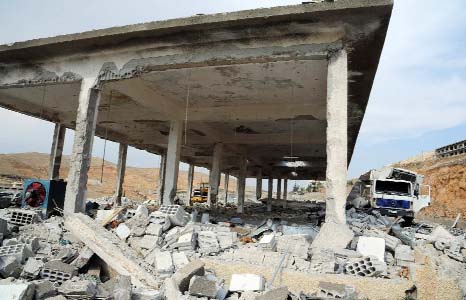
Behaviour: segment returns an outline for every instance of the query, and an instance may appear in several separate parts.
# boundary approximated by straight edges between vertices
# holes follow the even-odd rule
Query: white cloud
[[[416,137],[431,131],[449,128],[466,123],[466,75],[464,71],[466,56],[464,35],[466,31],[466,6],[464,1],[451,1],[446,5],[430,1],[397,1],[395,7],[383,53],[359,138],[375,143],[392,139]]]

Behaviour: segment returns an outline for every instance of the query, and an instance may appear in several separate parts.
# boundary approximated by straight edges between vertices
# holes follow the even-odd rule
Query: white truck
[[[406,170],[399,168],[385,167],[378,170],[372,170],[360,176],[359,180],[355,184],[348,198],[349,203],[357,208],[362,208],[367,207],[378,210],[382,215],[395,216],[401,216],[411,221],[415,214],[423,208],[430,205],[430,186],[422,184],[424,177],[412,171]]]

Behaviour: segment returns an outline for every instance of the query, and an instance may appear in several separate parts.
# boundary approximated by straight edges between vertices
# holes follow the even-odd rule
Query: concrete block
[[[386,249],[393,252],[397,246],[402,244],[401,240],[382,231],[375,229],[365,229],[363,233],[364,236],[375,237],[383,238],[385,241],[385,245]]]
[[[320,297],[334,299],[342,299],[346,297],[346,285],[344,284],[340,284],[329,282],[324,282],[320,281],[318,287],[318,291],[317,296]]]
[[[146,229],[146,234],[158,236],[162,236],[161,235],[163,231],[162,230],[163,226],[160,224],[154,223],[150,223],[148,227]]]
[[[204,268],[205,264],[202,261],[198,260],[194,260],[180,269],[176,271],[172,278],[174,279],[181,292],[183,292],[188,291],[191,278],[195,275],[202,276],[204,276],[205,272]]]
[[[173,252],[172,255],[173,262],[175,266],[176,271],[177,270],[183,267],[188,264],[189,264],[189,262],[188,258],[184,252]]]
[[[188,223],[190,219],[190,215],[185,212],[183,208],[179,205],[163,205],[159,208],[158,212],[162,213],[168,216],[170,220],[171,223],[178,226],[184,226]]]
[[[27,282],[29,283],[10,283],[0,284],[0,295],[2,300],[32,300],[34,296],[34,288],[35,290],[34,284]]]
[[[142,249],[146,249],[150,250],[156,248],[159,240],[159,236],[145,235],[140,239],[139,244],[139,245]]]
[[[62,262],[58,260],[50,261],[45,263],[40,273],[40,278],[48,280],[52,282],[57,282],[60,284],[71,279],[71,278],[77,274],[77,269],[70,265]]]
[[[219,288],[220,288],[216,280],[211,279],[206,276],[198,276],[196,275],[191,278],[188,291],[190,295],[204,297],[212,298],[216,298]]]
[[[11,256],[15,257],[18,262],[23,264],[26,260],[26,259],[33,256],[33,254],[27,246],[26,244],[13,244],[15,245],[4,246],[0,247],[0,258]]]
[[[161,251],[160,253],[159,251],[155,257],[155,262],[157,274],[172,274],[174,270],[174,266],[171,254],[169,251]]]
[[[39,275],[41,270],[44,266],[44,263],[41,261],[33,259],[28,259],[26,263],[23,268],[23,270],[20,277],[31,280],[37,279]]]
[[[258,247],[264,250],[274,251],[276,250],[277,242],[276,244],[275,234],[264,234],[257,244]]]
[[[357,252],[361,253],[364,256],[373,256],[377,258],[382,262],[384,261],[385,247],[385,241],[383,238],[373,237],[360,236],[358,241],[357,248]]]
[[[115,232],[120,239],[125,240],[130,236],[131,231],[129,227],[126,224],[122,223],[120,224],[119,224],[115,230]]]
[[[312,255],[309,269],[310,273],[320,273],[329,274],[335,272],[335,255],[333,249],[314,249]]]
[[[265,280],[262,276],[254,274],[232,274],[230,282],[229,291],[263,291],[265,286]]]
[[[177,241],[173,246],[173,248],[181,248],[185,250],[194,250],[196,246],[197,234],[193,232],[189,232],[187,233],[182,235],[178,237]]]
[[[381,262],[378,258],[369,256],[361,259],[355,260],[350,260],[345,266],[345,273],[352,275],[355,275],[365,277],[373,277],[378,276],[387,272],[387,265],[383,262]]]
[[[8,222],[15,225],[22,226],[35,223],[38,221],[38,216],[37,212],[29,210],[19,209],[9,210],[9,217]]]

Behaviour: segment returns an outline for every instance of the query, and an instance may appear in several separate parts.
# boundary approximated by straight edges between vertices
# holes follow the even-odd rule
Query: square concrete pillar
[[[348,121],[347,115],[348,81],[347,54],[345,48],[333,53],[329,53],[327,83],[327,143],[326,147],[327,157],[326,180],[326,213],[325,222],[313,243],[311,248],[328,248],[336,250],[345,248],[352,238],[353,234],[346,224],[346,215],[345,211],[346,201],[347,163],[347,129]]]
[[[212,167],[209,174],[209,190],[207,204],[210,208],[212,205],[217,203],[220,182],[221,170],[221,164],[223,152],[223,144],[217,143],[214,147],[212,161]]]
[[[116,205],[121,206],[121,199],[123,192],[123,187],[126,165],[126,163],[128,146],[129,145],[120,143],[119,146],[119,150],[117,166],[116,183],[115,197],[115,201]]]
[[[258,200],[262,198],[262,169],[259,168],[258,171],[256,179],[256,199]]]
[[[228,198],[229,179],[229,173],[225,173],[224,180],[224,203],[227,204]]]
[[[270,212],[272,211],[273,192],[273,179],[274,178],[270,177],[268,179],[268,190],[267,207],[267,211]]]
[[[245,190],[247,171],[247,159],[243,158],[240,160],[241,164],[239,170],[239,174],[237,180],[237,200],[238,198],[237,211],[239,213],[243,213],[244,209],[245,194]]]
[[[194,164],[189,164],[188,175],[188,184],[187,195],[187,199],[190,206],[192,204],[191,201],[193,186],[194,172],[195,168]]]
[[[281,178],[278,178],[277,181],[277,191],[276,195],[278,196],[276,196],[277,200],[281,200],[281,196],[282,182]]]
[[[84,212],[87,193],[87,186],[88,172],[91,164],[92,150],[99,104],[100,98],[100,90],[94,87],[96,80],[95,78],[86,78],[81,81],[75,131],[73,149],[70,161],[70,166],[65,197],[64,209],[66,213]]]
[[[286,177],[283,181],[283,208],[286,208],[287,206],[288,187],[288,180]]]
[[[66,128],[63,124],[57,123],[56,122],[55,126],[52,144],[49,163],[48,173],[49,179],[55,180],[59,180],[59,173],[61,165],[62,155],[64,143],[65,138]]]
[[[159,174],[159,179],[157,192],[158,196],[158,204],[161,205],[163,201],[164,188],[165,180],[166,159],[166,152],[160,154]]]
[[[166,162],[164,186],[163,197],[163,205],[171,205],[174,203],[174,199],[176,195],[179,169],[179,165],[181,148],[182,133],[183,127],[183,121],[179,120],[171,121],[170,128]]]

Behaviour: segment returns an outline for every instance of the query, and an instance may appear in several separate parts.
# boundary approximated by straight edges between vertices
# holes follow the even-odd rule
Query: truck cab
[[[398,168],[388,167],[377,170],[372,170],[360,176],[358,182],[354,185],[353,189],[348,198],[350,203],[357,208],[369,207],[378,210],[382,215],[395,216],[401,216],[407,218],[414,218],[414,214],[430,204],[430,186],[422,184],[423,180],[423,176],[411,171]]]

